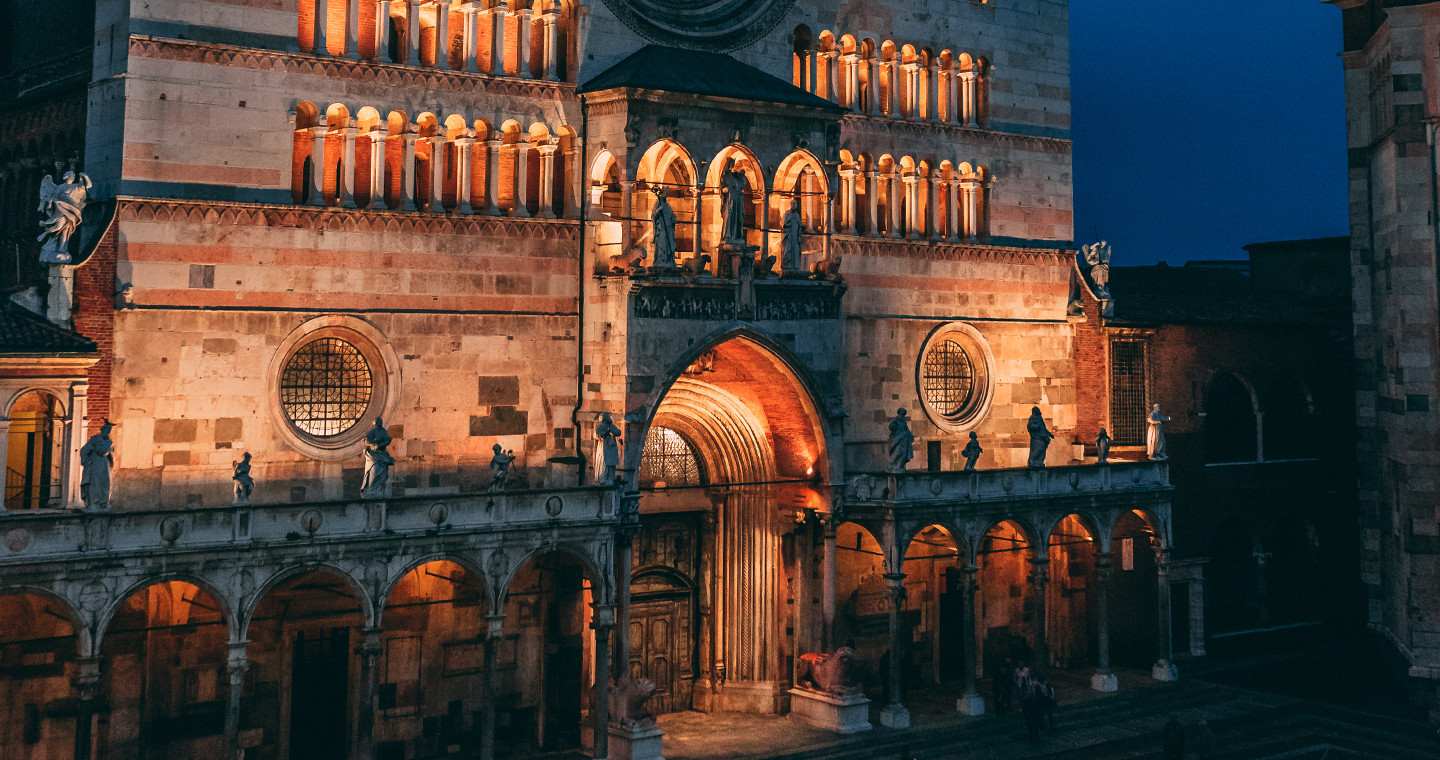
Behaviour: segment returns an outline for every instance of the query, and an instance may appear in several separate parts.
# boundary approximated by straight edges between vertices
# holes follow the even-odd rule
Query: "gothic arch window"
[[[703,472],[697,455],[691,443],[677,432],[669,428],[653,426],[647,435],[642,455],[639,480],[642,486],[657,487],[676,487],[703,485]]]

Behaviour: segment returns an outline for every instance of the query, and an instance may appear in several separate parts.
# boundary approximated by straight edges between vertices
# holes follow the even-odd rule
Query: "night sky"
[[[1070,3],[1076,244],[1106,239],[1114,246],[1115,265],[1245,257],[1241,246],[1254,242],[1348,234],[1344,102],[1339,9],[1316,0],[1221,0],[1139,3],[1129,0],[1075,0]]]

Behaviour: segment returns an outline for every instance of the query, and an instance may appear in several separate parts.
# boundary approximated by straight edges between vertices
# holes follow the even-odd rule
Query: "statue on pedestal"
[[[654,189],[656,201],[652,214],[653,240],[654,249],[653,266],[658,269],[676,269],[676,241],[675,237],[676,215],[667,199],[668,189],[662,186]]]
[[[113,424],[106,418],[97,434],[92,435],[78,453],[82,469],[81,494],[85,508],[89,510],[103,510],[109,508],[111,488],[111,474],[114,464],[113,452],[114,444],[110,436]]]
[[[798,197],[791,200],[789,208],[782,221],[781,237],[782,249],[781,265],[782,273],[786,275],[797,274],[804,274],[804,268],[802,258],[802,236],[803,226],[799,206],[800,201]]]
[[[1108,464],[1108,456],[1112,441],[1106,429],[1102,427],[1099,432],[1096,439],[1096,444],[1098,455],[1097,464]]]
[[[1166,441],[1162,425],[1172,420],[1160,413],[1160,405],[1156,403],[1147,419],[1147,453],[1150,460],[1155,461],[1164,461],[1168,459],[1166,451]]]
[[[743,171],[734,168],[736,163],[735,158],[729,158],[721,172],[722,243],[737,245],[745,245],[744,222],[744,208],[747,198],[748,181]]]
[[[602,485],[614,484],[619,460],[619,448],[621,430],[614,424],[610,412],[604,412],[594,434],[597,438],[596,451],[594,458],[595,482]]]
[[[242,461],[232,462],[233,472],[232,479],[234,483],[234,498],[232,504],[236,506],[246,506],[250,504],[250,497],[253,491],[254,481],[251,475],[251,455],[248,451],[242,454]]]
[[[961,452],[966,461],[964,471],[971,472],[976,470],[976,463],[979,457],[984,451],[979,444],[977,434],[973,431],[969,433],[969,440],[967,444]]]
[[[1095,296],[1101,300],[1109,300],[1111,296],[1108,286],[1108,278],[1111,255],[1111,247],[1105,240],[1090,245],[1082,246],[1081,251],[1086,261],[1090,266],[1090,278],[1095,287]]]
[[[913,444],[914,436],[909,427],[907,412],[904,408],[899,408],[896,415],[889,424],[889,441],[888,445],[889,467],[889,472],[894,473],[904,472],[908,463],[914,456]]]
[[[373,428],[366,434],[365,469],[361,487],[361,495],[365,498],[384,498],[388,495],[388,484],[391,466],[395,465],[395,459],[388,453],[388,446],[393,440],[383,425],[382,418],[376,416]]]
[[[82,222],[82,213],[87,201],[87,192],[93,185],[87,174],[70,171],[64,174],[61,183],[56,184],[51,175],[47,175],[41,180],[39,210],[48,216],[39,223],[44,230],[37,239],[42,245],[40,253],[41,261],[48,264],[70,264],[72,259],[68,244]]]
[[[1039,407],[1032,407],[1032,412],[1027,423],[1027,430],[1030,436],[1030,451],[1027,465],[1032,468],[1045,468],[1045,460],[1048,446],[1055,436],[1047,428]]]
[[[511,466],[515,459],[513,450],[505,451],[499,443],[492,445],[493,456],[490,465],[492,479],[488,490],[492,492],[504,491]]]

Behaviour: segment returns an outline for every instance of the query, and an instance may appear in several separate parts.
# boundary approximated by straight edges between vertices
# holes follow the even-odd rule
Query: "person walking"
[[[1017,672],[1017,692],[1020,701],[1020,705],[1027,731],[1029,741],[1032,745],[1037,742],[1043,719],[1043,707],[1037,690],[1027,674],[1023,686],[1019,686],[1018,671]]]
[[[1042,729],[1051,731],[1055,730],[1054,715],[1057,704],[1055,689],[1044,677],[1036,677],[1036,692],[1043,718]]]
[[[996,716],[1005,717],[1009,712],[1015,671],[1011,659],[1007,657],[992,678],[992,693]]]

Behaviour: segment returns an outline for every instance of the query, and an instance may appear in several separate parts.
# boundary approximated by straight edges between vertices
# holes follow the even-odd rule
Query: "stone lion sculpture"
[[[861,689],[855,674],[854,649],[849,647],[840,647],[830,654],[816,653],[807,653],[802,655],[797,666],[796,685],[801,688],[837,696],[859,693]]]
[[[627,727],[647,726],[655,724],[655,717],[649,711],[645,703],[653,696],[656,689],[655,683],[646,677],[635,680],[626,679],[614,684],[609,692],[611,721],[619,725]]]
[[[813,264],[811,270],[811,279],[820,280],[839,281],[843,281],[843,277],[839,273],[841,261],[841,257],[837,255],[818,261]]]

